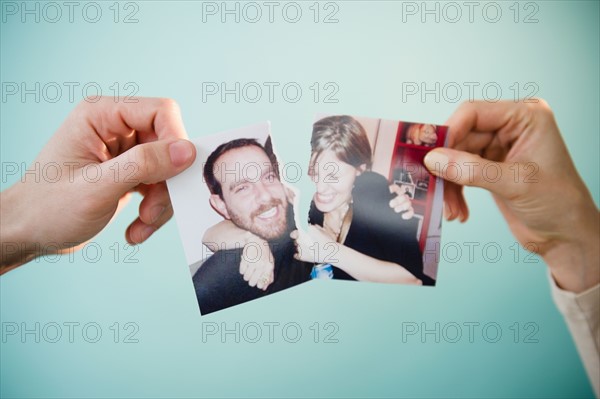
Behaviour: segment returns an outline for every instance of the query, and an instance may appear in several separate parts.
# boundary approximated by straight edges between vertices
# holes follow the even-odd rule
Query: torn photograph
[[[436,285],[443,201],[443,182],[429,173],[423,165],[424,155],[434,147],[443,146],[448,127],[388,120],[337,115],[319,115],[312,129],[309,168],[309,174],[315,185],[310,207],[308,233],[299,245],[302,260],[316,263],[312,277],[390,283]]]
[[[181,174],[168,181],[168,186],[201,313],[204,315],[274,293],[308,281],[312,265],[295,259],[296,247],[290,236],[296,225],[293,201],[296,196],[292,190],[280,181],[279,168],[270,135],[270,124],[268,122],[193,140],[198,154],[194,165]]]
[[[423,157],[431,149],[444,144],[447,127],[341,115],[320,115],[312,126],[306,150],[306,172],[312,183],[307,229],[299,228],[295,189],[282,182],[278,160],[273,145],[269,122],[262,123],[193,140],[198,154],[195,163],[187,170],[167,182],[200,310],[203,315],[269,295],[314,279],[327,279],[432,286],[436,284],[443,198],[443,184],[423,167]]]

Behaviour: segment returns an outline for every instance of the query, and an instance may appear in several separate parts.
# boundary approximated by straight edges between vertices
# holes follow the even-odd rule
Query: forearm
[[[202,240],[203,244],[208,247],[211,251],[215,252],[219,250],[240,248],[243,247],[253,238],[253,234],[236,226],[234,223],[229,220],[224,220],[209,228],[205,233]]]
[[[409,284],[421,285],[421,281],[414,276],[403,267],[395,263],[379,260],[361,253],[353,249],[337,243],[332,243],[336,246],[332,248],[332,254],[324,259],[326,262],[331,264],[346,272],[354,278],[361,281]]]

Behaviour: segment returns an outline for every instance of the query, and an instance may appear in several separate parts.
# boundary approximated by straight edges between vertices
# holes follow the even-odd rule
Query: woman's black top
[[[389,192],[389,183],[382,175],[372,172],[365,172],[356,178],[352,193],[353,203],[353,215],[351,223],[344,245],[357,251],[377,259],[396,263],[402,266],[422,281],[424,285],[435,285],[435,280],[424,274],[422,256],[417,238],[418,218],[405,220],[389,206],[389,202],[396,196]],[[309,213],[309,223],[323,226],[324,214],[317,209],[313,200]],[[334,266],[334,279],[356,280],[348,274]]]

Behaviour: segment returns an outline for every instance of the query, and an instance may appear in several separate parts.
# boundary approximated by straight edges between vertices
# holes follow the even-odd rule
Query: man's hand
[[[414,210],[412,206],[412,201],[407,195],[402,192],[400,187],[396,184],[391,184],[389,187],[390,193],[397,195],[390,201],[389,206],[397,213],[403,212],[400,216],[405,220],[410,220],[414,215]]]
[[[274,280],[274,259],[267,242],[261,238],[251,235],[251,237],[246,243],[243,250],[239,271],[243,276],[244,280],[248,282],[251,287],[256,287],[265,291]]]
[[[445,212],[449,221],[458,218],[464,222],[468,217],[468,210],[462,191],[463,186],[481,187],[490,191],[514,235],[525,248],[538,253],[544,258],[558,284],[568,291],[581,292],[597,284],[600,279],[598,243],[600,239],[598,211],[590,194],[577,172],[565,146],[550,108],[542,99],[535,103],[501,102],[497,103],[477,102],[463,104],[446,123],[449,127],[449,148],[434,149],[425,156],[425,164],[432,173],[449,181],[445,186]]]
[[[188,141],[178,106],[174,101],[166,99],[139,98],[137,103],[125,103],[106,97],[94,103],[83,101],[76,107],[42,150],[34,162],[39,164],[39,171],[49,164],[58,169],[57,174],[50,179],[43,176],[28,174],[18,183],[3,192],[0,210],[2,237],[1,274],[48,251],[49,244],[59,252],[84,244],[106,226],[119,208],[123,206],[132,191],[139,191],[144,197],[139,208],[139,216],[127,227],[126,238],[131,243],[141,243],[171,218],[173,213],[165,181],[190,166],[195,158],[195,147]]]

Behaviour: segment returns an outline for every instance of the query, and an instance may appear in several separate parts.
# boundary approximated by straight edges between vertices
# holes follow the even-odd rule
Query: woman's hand
[[[557,282],[564,289],[575,292],[581,292],[597,284],[600,280],[598,255],[599,223],[598,210],[589,192],[576,170],[563,141],[551,110],[543,100],[531,103],[505,101],[496,103],[476,102],[463,104],[447,122],[449,129],[449,148],[440,148],[430,151],[425,158],[425,164],[432,173],[445,179],[445,212],[449,220],[458,219],[464,222],[468,217],[468,208],[463,195],[463,186],[481,187],[490,191],[513,233],[522,246],[543,256]]]
[[[310,224],[307,231],[295,230],[290,235],[296,242],[297,251],[295,258],[301,261],[320,264],[325,263],[331,264],[341,269],[359,281],[366,281],[417,285],[422,285],[422,282],[401,265],[373,258],[336,242],[322,227]]]
[[[299,229],[293,231],[289,236],[295,240],[297,251],[294,257],[298,260],[311,263],[329,263],[334,264],[338,262],[335,256],[339,249],[339,244],[329,235],[325,229],[320,226],[310,224],[306,232]]]
[[[245,280],[252,287],[256,287],[265,291],[274,280],[274,259],[268,244],[266,241],[256,236],[252,235],[245,244],[243,251],[239,270]]]

